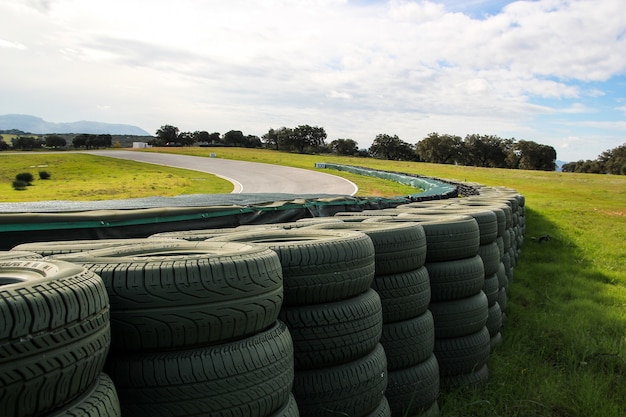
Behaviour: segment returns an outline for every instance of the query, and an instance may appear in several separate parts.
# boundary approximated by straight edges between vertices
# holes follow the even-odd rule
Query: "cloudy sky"
[[[272,128],[305,124],[325,127],[329,140],[351,137],[366,149],[378,133],[394,134],[413,145],[432,131],[460,135],[475,133],[529,140],[554,146],[561,160],[595,159],[601,152],[626,143],[626,17],[623,0],[548,0],[526,1],[474,0],[175,0],[0,0],[0,114],[31,114],[56,123],[85,120],[138,125],[153,134],[163,124],[172,124],[184,131],[202,130],[224,132],[233,129],[260,136]]]

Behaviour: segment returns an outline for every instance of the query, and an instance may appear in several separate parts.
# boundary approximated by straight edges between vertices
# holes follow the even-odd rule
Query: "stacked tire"
[[[352,221],[350,222],[337,222],[311,226],[311,228],[329,230],[351,230],[361,232],[369,236],[373,243],[375,254],[375,274],[372,287],[380,296],[382,304],[383,321],[381,343],[386,353],[388,368],[388,385],[385,395],[390,405],[392,416],[424,416],[433,414],[438,411],[439,379],[439,366],[433,353],[434,345],[434,328],[433,317],[428,308],[430,301],[430,285],[428,271],[424,266],[427,249],[425,233],[421,225],[414,223],[373,223]]]
[[[409,211],[399,213],[392,221],[399,222],[416,222],[422,226],[426,234],[427,249],[425,266],[429,275],[431,291],[431,301],[428,307],[434,318],[434,354],[438,361],[441,386],[444,390],[462,385],[479,383],[484,381],[488,375],[487,361],[490,353],[490,338],[486,325],[488,317],[488,301],[483,289],[485,282],[484,264],[478,255],[481,236],[479,223],[472,216],[450,215],[425,210],[408,208]]]
[[[354,417],[377,416],[382,417],[390,415],[389,405],[384,395],[387,384],[387,364],[385,352],[380,343],[383,320],[381,299],[371,286],[375,271],[375,252],[371,239],[363,233],[352,231],[322,230],[299,227],[291,230],[264,227],[240,233],[229,233],[209,241],[240,242],[260,245],[277,252],[282,266],[285,298],[279,317],[287,325],[293,338],[295,371],[293,391],[301,416],[325,416],[348,415]]]
[[[60,416],[84,416],[117,417],[121,415],[118,397],[110,378],[102,372],[110,346],[109,302],[104,284],[98,275],[77,265],[60,261],[37,259],[38,255],[15,251],[11,254],[3,252],[0,261],[0,374],[0,415],[20,417],[45,415]]]
[[[291,392],[293,381],[293,345],[288,328],[277,319],[283,299],[282,271],[279,259],[273,251],[258,246],[238,243],[147,240],[129,245],[53,256],[83,267],[101,277],[111,305],[111,350],[104,368],[115,383],[123,414],[137,416],[221,416],[286,417],[299,415]]]

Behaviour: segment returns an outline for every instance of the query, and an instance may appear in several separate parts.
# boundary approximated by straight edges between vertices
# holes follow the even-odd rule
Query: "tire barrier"
[[[95,388],[96,393],[91,393],[98,382],[105,378],[101,376],[110,344],[109,302],[104,284],[99,276],[80,266],[62,261],[33,259],[29,260],[0,260],[0,378],[0,415],[22,417],[54,413],[62,409],[86,407],[86,403],[97,403],[101,390],[107,391],[108,403],[114,405],[117,401],[112,388]],[[101,415],[113,416],[118,415],[112,406],[110,413]]]
[[[292,407],[290,398],[293,380],[293,347],[287,326],[277,321],[273,326],[252,336],[221,345],[170,351],[139,353],[116,353],[107,361],[106,370],[115,382],[124,415],[152,417],[194,416],[215,417],[230,416],[269,417],[275,415],[285,415]]]
[[[0,251],[0,261],[11,260],[22,260],[37,259],[41,259],[44,257],[37,253],[33,252],[18,250],[11,250],[9,251]]]
[[[439,376],[437,367],[422,365],[426,362],[436,362],[433,355],[434,343],[434,326],[433,317],[428,308],[430,300],[430,284],[427,270],[424,266],[427,255],[426,234],[422,225],[415,223],[406,223],[360,222],[352,221],[343,223],[328,223],[311,226],[312,229],[335,230],[351,230],[361,232],[369,236],[373,243],[375,255],[375,271],[372,288],[378,291],[382,302],[383,322],[380,342],[386,352],[389,383],[386,393],[392,416],[416,415],[431,407],[436,400],[437,394],[417,401],[406,394],[409,389],[416,393],[425,389],[439,393]],[[414,369],[422,369],[417,374]]]
[[[293,391],[301,416],[346,415],[364,417],[381,408],[386,410],[383,394],[387,384],[387,362],[383,348],[380,344],[383,322],[382,306],[380,296],[370,288],[375,274],[375,247],[370,237],[358,231],[321,228],[311,226],[292,229],[259,227],[257,231],[225,234],[208,241],[242,242],[260,245],[275,251],[279,257],[283,270],[285,301],[279,317],[288,327],[293,338],[295,371]],[[379,242],[391,243],[378,232]],[[405,233],[414,229],[404,228]],[[379,231],[383,228],[371,228]]]
[[[503,341],[508,295],[524,241],[525,225],[525,198],[508,188],[473,186],[480,194],[451,199],[414,202],[400,199],[384,207],[338,205],[324,212],[325,217],[303,218],[284,214],[277,217],[286,223],[252,224],[208,222],[198,227],[150,227],[149,238],[100,239],[58,242],[29,242],[0,253],[0,312],[3,318],[14,287],[28,286],[31,298],[47,299],[31,281],[30,271],[3,277],[2,268],[5,263],[69,265],[98,280],[100,288],[82,298],[92,299],[97,292],[110,303],[110,331],[105,338],[92,322],[76,335],[89,371],[76,382],[45,383],[54,396],[33,392],[8,379],[32,360],[7,361],[17,343],[28,343],[29,333],[5,343],[0,339],[0,415],[33,415],[154,416],[233,416],[282,417],[344,415],[371,417],[439,415],[438,396],[459,386],[481,384],[489,378],[489,353]],[[52,378],[67,378],[63,371],[51,369]],[[44,331],[36,348],[49,344]],[[50,344],[52,355],[62,355]],[[64,282],[63,273],[53,281]]]

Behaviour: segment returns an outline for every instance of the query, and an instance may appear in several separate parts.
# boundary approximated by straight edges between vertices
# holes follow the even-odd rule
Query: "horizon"
[[[10,0],[0,4],[1,113],[35,115],[53,123],[70,123],[74,120],[133,125],[151,133],[169,123],[184,131],[226,132],[232,129],[260,137],[271,128],[307,125],[325,127],[329,141],[341,138],[357,140],[360,148],[369,148],[378,133],[395,135],[412,145],[433,132],[462,136],[475,133],[536,142],[554,147],[559,161],[595,160],[599,154],[626,143],[626,60],[626,19],[621,1],[499,1],[323,0],[309,1],[267,0],[218,2],[139,0],[130,4],[121,0],[82,2],[70,0]]]

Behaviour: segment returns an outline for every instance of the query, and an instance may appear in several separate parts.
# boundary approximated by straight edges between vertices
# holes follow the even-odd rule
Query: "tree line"
[[[603,152],[594,160],[581,160],[564,164],[562,167],[562,172],[590,173],[603,174],[626,175],[626,143],[615,148]]]
[[[49,134],[51,135],[37,136],[23,135],[17,136],[11,139],[11,147],[5,141],[0,141],[0,150],[8,150],[11,148],[18,150],[49,149],[59,149],[67,146],[68,141],[64,136],[56,134]],[[112,136],[109,134],[81,134],[73,136],[72,145],[75,148],[84,148],[88,149],[107,148],[112,147]]]
[[[155,146],[188,146],[199,143],[209,146],[235,146],[255,148],[265,148],[283,151],[303,153],[333,153],[338,155],[372,157],[380,159],[412,161],[487,167],[554,171],[556,167],[556,152],[553,147],[523,140],[503,139],[496,136],[472,134],[462,138],[455,135],[432,133],[414,145],[402,140],[396,135],[378,134],[369,149],[359,149],[358,144],[355,140],[342,138],[326,143],[327,135],[323,127],[302,125],[293,128],[283,127],[276,129],[272,128],[260,138],[252,135],[245,135],[240,131],[230,131],[221,136],[218,132],[210,133],[205,131],[181,132],[175,126],[165,125],[156,131],[156,138],[149,143]]]

